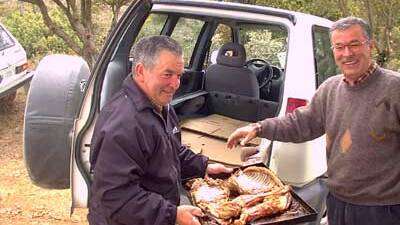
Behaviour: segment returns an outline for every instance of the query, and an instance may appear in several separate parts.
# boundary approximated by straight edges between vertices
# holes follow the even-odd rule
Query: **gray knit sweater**
[[[262,121],[262,130],[260,136],[270,139],[286,142],[302,142],[314,139],[326,133],[327,150],[326,148],[328,171],[328,185],[330,192],[338,198],[349,203],[364,205],[385,205],[400,204],[400,77],[398,73],[377,67],[376,71],[359,84],[352,87],[342,80],[343,76],[339,75],[329,78],[320,86],[309,105],[297,109],[287,116],[269,119]]]

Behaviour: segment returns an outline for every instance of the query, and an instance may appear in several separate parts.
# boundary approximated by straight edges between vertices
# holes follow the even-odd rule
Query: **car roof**
[[[312,15],[294,11],[264,6],[256,5],[244,4],[228,2],[211,1],[205,0],[153,0],[154,5],[167,5],[188,6],[205,8],[216,9],[221,9],[235,11],[254,13],[260,14],[269,15],[280,17],[288,19],[295,25],[299,22],[309,21],[313,21],[313,23],[318,24],[324,26],[330,26],[332,22],[328,19]],[[207,10],[202,10],[203,14],[206,15],[208,14]]]

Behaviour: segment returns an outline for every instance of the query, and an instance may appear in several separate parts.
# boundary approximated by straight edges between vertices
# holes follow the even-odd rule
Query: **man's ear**
[[[134,68],[135,76],[134,76],[136,80],[141,81],[143,81],[144,75],[144,65],[142,63],[138,63]]]

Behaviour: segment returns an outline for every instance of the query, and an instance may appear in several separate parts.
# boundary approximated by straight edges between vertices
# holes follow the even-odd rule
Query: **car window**
[[[204,68],[208,67],[208,65],[217,63],[216,62],[216,58],[218,51],[218,50],[223,44],[234,41],[233,40],[232,33],[232,29],[228,26],[224,24],[219,24],[211,40],[211,45],[209,51],[210,56],[208,61]]]
[[[316,75],[316,81],[317,87],[323,83],[329,77],[340,73],[338,68],[335,63],[333,53],[330,47],[331,47],[329,33],[329,29],[324,27],[314,26],[313,29],[313,44],[314,56]]]
[[[258,24],[239,24],[239,33],[240,41],[244,46],[246,51],[247,59],[248,60],[257,58],[265,60],[272,65],[280,68],[284,68],[286,63],[287,39],[287,33],[286,29],[282,26],[278,25]]]
[[[205,22],[200,20],[189,18],[180,17],[171,35],[171,37],[179,43],[180,43],[183,49],[185,67],[189,67],[194,48],[201,30]]]
[[[10,47],[14,45],[14,42],[11,37],[3,28],[3,27],[0,26],[0,50],[3,50]]]
[[[141,38],[149,36],[160,35],[168,17],[167,15],[163,14],[150,14],[146,19],[137,36],[134,43],[135,45]],[[129,61],[131,62],[132,60],[132,56],[130,55]],[[128,67],[131,68],[131,65]]]
[[[161,32],[167,19],[167,15],[163,14],[150,14],[143,25],[135,41],[136,42],[142,38],[148,36],[158,35],[162,33]]]

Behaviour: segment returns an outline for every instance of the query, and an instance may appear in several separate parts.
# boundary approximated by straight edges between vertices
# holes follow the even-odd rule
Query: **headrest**
[[[245,65],[246,61],[246,55],[244,46],[238,43],[226,43],[219,49],[217,59],[216,58],[217,64],[233,67],[242,67]]]

